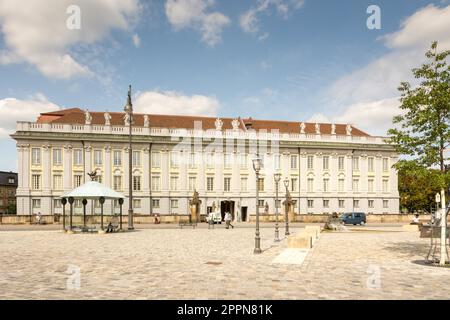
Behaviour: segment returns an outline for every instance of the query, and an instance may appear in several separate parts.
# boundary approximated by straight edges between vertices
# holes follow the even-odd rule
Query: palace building
[[[371,136],[351,125],[311,123],[234,118],[218,118],[194,116],[156,115],[134,114],[132,126],[132,176],[134,213],[138,215],[189,215],[189,203],[194,191],[198,191],[201,202],[200,214],[205,214],[213,210],[230,211],[237,221],[248,221],[256,212],[255,197],[257,182],[259,187],[258,211],[262,214],[273,214],[275,210],[275,192],[274,173],[281,173],[282,177],[279,186],[280,208],[286,191],[284,180],[288,181],[288,189],[294,202],[295,215],[358,211],[373,214],[394,214],[399,212],[399,197],[397,185],[397,173],[393,166],[398,160],[394,148],[381,137]],[[87,181],[87,174],[96,170],[98,181],[128,196],[129,179],[128,160],[129,118],[123,113],[90,112],[76,108],[40,114],[36,122],[17,122],[17,131],[11,136],[17,141],[18,163],[17,214],[62,214],[60,196]],[[264,162],[257,181],[252,161],[257,153]],[[88,214],[100,213],[99,202],[88,203]],[[118,212],[118,203],[106,203],[105,212]],[[75,201],[75,214],[82,213],[82,204]],[[124,208],[128,207],[126,199]]]

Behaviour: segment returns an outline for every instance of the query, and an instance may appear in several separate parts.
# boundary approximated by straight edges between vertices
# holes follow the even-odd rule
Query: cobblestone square
[[[102,235],[66,235],[57,230],[0,230],[1,256],[0,299],[254,299],[448,299],[450,295],[450,270],[421,265],[414,262],[425,258],[430,239],[420,239],[418,232],[401,232],[401,227],[365,227],[358,231],[335,233],[323,233],[301,265],[295,264],[274,263],[275,259],[286,250],[286,240],[277,243],[273,241],[274,229],[265,223],[261,230],[263,254],[253,255],[254,229],[246,225],[227,230],[222,225],[210,230],[203,227],[195,229],[157,228],[140,229],[134,232]],[[70,268],[80,268],[80,289],[67,286]],[[296,226],[292,231],[297,231],[300,226]]]

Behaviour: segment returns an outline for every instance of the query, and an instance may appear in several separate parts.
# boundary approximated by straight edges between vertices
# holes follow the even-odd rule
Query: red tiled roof
[[[216,117],[191,116],[171,115],[149,114],[150,127],[193,129],[196,121],[200,121],[203,130],[215,129]],[[259,120],[249,118],[240,120],[240,129],[246,130],[244,125],[251,125],[251,128],[257,130],[279,130],[280,133],[300,133],[300,126],[301,122],[272,120]],[[78,124],[85,124],[85,118],[84,111],[79,108],[73,108],[46,113],[42,113],[38,118],[37,123],[55,123]],[[124,112],[108,112],[111,116],[111,125],[124,125]],[[104,112],[90,112],[92,119],[91,123],[94,125],[102,125],[105,123]],[[144,114],[134,114],[135,126],[144,126]],[[233,118],[221,118],[224,130],[232,129],[232,123]],[[320,123],[320,130],[322,134],[331,134],[331,124]],[[305,123],[305,133],[310,134],[315,134],[315,123]],[[336,134],[341,135],[346,135],[346,124],[336,124]],[[352,126],[352,135],[357,136],[369,136],[368,134]]]

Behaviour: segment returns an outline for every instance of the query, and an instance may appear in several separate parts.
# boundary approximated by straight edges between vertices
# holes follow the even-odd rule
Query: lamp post
[[[290,196],[288,188],[289,186],[289,179],[286,177],[284,181],[285,188],[286,190],[285,209],[285,220],[286,224],[285,229],[285,236],[286,236],[290,235],[289,228],[289,221],[288,214],[290,202]]]
[[[279,233],[278,214],[278,197],[279,183],[281,179],[281,175],[280,173],[276,173],[274,174],[275,188],[276,192],[275,207],[275,222],[276,220],[275,227],[275,242],[279,242],[280,241],[279,237]]]
[[[259,172],[261,168],[261,159],[257,153],[256,158],[252,159],[252,161],[256,176],[256,224],[255,239],[255,243],[254,254],[261,254],[262,252],[260,245],[260,241],[259,220]]]
[[[133,112],[133,108],[131,98],[131,84],[129,87],[127,102],[124,110],[126,115],[126,119],[128,119],[129,131],[129,166],[128,170],[129,176],[129,200],[128,221],[128,230],[134,230],[133,221],[133,199],[132,166],[132,134]]]
[[[67,199],[66,198],[62,198],[61,202],[63,206],[63,229],[65,232],[65,219],[66,221],[65,207],[67,203]]]
[[[68,201],[70,205],[70,221],[69,219],[70,227],[70,231],[72,231],[73,227],[73,219],[72,221],[73,215],[73,208],[74,198],[69,196]]]

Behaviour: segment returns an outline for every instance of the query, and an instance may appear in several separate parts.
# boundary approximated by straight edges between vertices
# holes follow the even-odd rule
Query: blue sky
[[[183,0],[151,1],[125,0],[115,3],[105,0],[98,0],[93,4],[86,0],[76,1],[55,0],[52,11],[40,0],[33,0],[31,6],[23,6],[12,0],[0,0],[0,111],[4,119],[0,121],[0,148],[8,154],[0,160],[0,170],[16,170],[14,141],[7,137],[17,120],[33,120],[39,112],[74,106],[96,110],[118,111],[123,109],[128,83],[133,85],[135,103],[138,111],[152,113],[181,113],[262,118],[267,119],[327,121],[351,123],[375,135],[382,135],[389,126],[389,120],[396,112],[396,88],[400,81],[410,79],[409,69],[421,63],[424,51],[433,40],[439,40],[446,49],[450,42],[450,9],[448,1],[387,1],[253,0],[241,1]],[[71,4],[77,4],[81,11],[81,30],[68,30],[66,8]],[[369,30],[366,25],[368,5],[378,5],[381,11],[381,30]],[[429,20],[436,22],[429,27]]]

